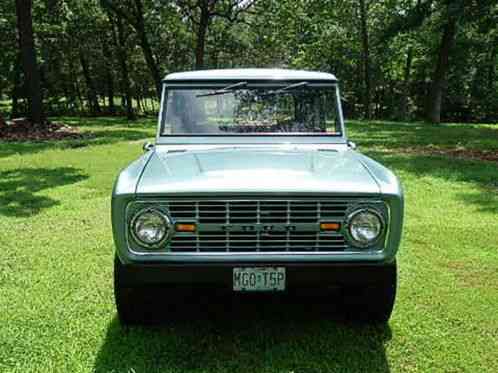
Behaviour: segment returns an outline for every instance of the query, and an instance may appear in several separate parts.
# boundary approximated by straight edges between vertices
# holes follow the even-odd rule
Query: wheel
[[[114,294],[116,307],[119,321],[123,325],[143,324],[147,321],[146,313],[147,313],[146,305],[144,302],[143,295],[140,288],[130,286],[125,284],[123,266],[118,257],[115,255],[114,264]]]
[[[392,313],[395,301],[397,284],[397,267],[395,263],[386,267],[382,270],[386,271],[383,281],[375,285],[347,287],[345,289],[345,300],[344,304],[347,318],[355,321],[374,324],[387,323]]]

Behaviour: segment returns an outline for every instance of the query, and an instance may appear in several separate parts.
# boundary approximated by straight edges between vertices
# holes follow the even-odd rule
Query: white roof
[[[301,70],[274,69],[256,68],[249,68],[247,69],[230,69],[208,70],[202,70],[186,72],[181,72],[169,74],[165,77],[165,81],[214,80],[294,80],[299,80],[314,81],[318,80],[323,81],[337,81],[336,77],[332,74],[321,72],[317,72]]]

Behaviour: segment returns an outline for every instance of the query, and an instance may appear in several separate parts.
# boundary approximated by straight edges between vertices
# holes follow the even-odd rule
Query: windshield
[[[248,88],[244,81],[224,88],[212,89],[168,89],[164,105],[161,135],[194,135],[217,134],[221,135],[280,134],[318,134],[341,135],[341,127],[337,109],[336,90],[335,86],[325,87],[313,87],[304,82],[281,87],[267,88]]]

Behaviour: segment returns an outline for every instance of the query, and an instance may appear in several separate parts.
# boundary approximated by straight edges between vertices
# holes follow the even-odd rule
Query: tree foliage
[[[342,83],[342,93],[346,114],[350,117],[476,121],[498,121],[498,6],[495,0],[185,0],[33,0],[32,11],[36,65],[40,83],[38,88],[31,84],[32,71],[27,73],[19,40],[21,23],[17,21],[15,3],[9,0],[0,0],[0,72],[0,97],[11,104],[4,111],[5,116],[29,115],[34,90],[38,90],[47,115],[66,113],[112,114],[123,113],[131,119],[139,112],[157,111],[162,77],[169,72],[206,68],[257,67],[282,67],[319,70],[335,73]]]

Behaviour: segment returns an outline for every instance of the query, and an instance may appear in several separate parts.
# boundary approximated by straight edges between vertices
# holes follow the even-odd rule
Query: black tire
[[[114,294],[116,307],[119,321],[123,325],[129,325],[142,324],[147,321],[147,308],[143,298],[144,295],[140,288],[127,285],[124,279],[123,265],[117,256],[115,256],[114,263]]]
[[[374,285],[357,286],[347,287],[344,288],[345,294],[344,302],[346,317],[351,320],[364,323],[377,324],[382,324],[388,322],[393,310],[396,296],[397,282],[397,267],[395,262],[391,265],[387,266],[382,270],[386,271],[384,278],[385,280]]]

